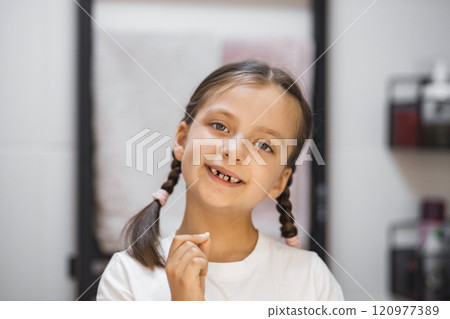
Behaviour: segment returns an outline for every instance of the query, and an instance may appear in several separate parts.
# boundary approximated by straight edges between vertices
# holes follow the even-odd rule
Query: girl
[[[299,242],[291,205],[289,188],[296,167],[295,163],[303,144],[310,134],[312,125],[312,113],[298,86],[286,72],[258,61],[248,60],[226,65],[211,73],[198,87],[191,98],[174,139],[173,158],[168,179],[153,196],[155,200],[130,220],[124,229],[129,249],[123,252],[114,254],[100,281],[96,300],[344,300],[341,288],[325,264],[315,252],[298,249]],[[186,182],[186,208],[181,227],[164,238],[160,238],[159,225],[160,210],[178,181],[181,172]],[[266,197],[273,199],[280,215],[281,233],[288,245],[283,244],[264,234],[254,227],[251,217],[252,209]],[[197,145],[206,139],[219,141],[216,157],[216,143]],[[286,144],[284,139],[296,139],[297,145]],[[282,143],[269,143],[278,138]],[[283,164],[283,152],[287,153]]]

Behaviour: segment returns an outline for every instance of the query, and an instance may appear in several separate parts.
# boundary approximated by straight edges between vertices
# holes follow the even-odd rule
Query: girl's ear
[[[276,183],[268,193],[267,197],[271,199],[275,199],[279,196],[281,195],[284,190],[288,180],[292,172],[292,168],[285,167]]]
[[[188,126],[185,121],[181,121],[179,125],[177,131],[174,141],[174,154],[176,159],[181,162],[185,149],[188,131]]]

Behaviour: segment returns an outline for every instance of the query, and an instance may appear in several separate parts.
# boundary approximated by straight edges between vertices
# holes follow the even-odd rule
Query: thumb
[[[194,235],[189,234],[179,235],[175,235],[169,250],[169,257],[173,255],[174,253],[184,242],[188,241],[192,242],[198,246],[202,243],[208,240],[209,236],[209,232],[204,234],[192,234]]]

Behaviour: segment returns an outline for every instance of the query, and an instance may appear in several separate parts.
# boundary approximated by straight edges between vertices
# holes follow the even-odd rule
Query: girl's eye
[[[228,130],[226,126],[220,123],[214,122],[216,123],[211,123],[210,125],[214,127],[214,125],[216,125],[215,128],[216,130],[223,131],[225,129],[227,129]]]
[[[260,141],[256,143],[260,143],[262,144],[260,148],[264,150],[265,151],[267,151],[273,153],[273,151],[271,147],[266,143]]]

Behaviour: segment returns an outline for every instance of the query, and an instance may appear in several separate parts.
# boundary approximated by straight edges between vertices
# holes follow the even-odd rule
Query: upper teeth
[[[211,167],[210,168],[210,169],[213,173],[214,174],[218,176],[222,179],[226,181],[228,181],[228,180],[232,183],[236,183],[240,182],[240,180],[230,176],[226,175],[223,174],[219,172],[215,169]]]

